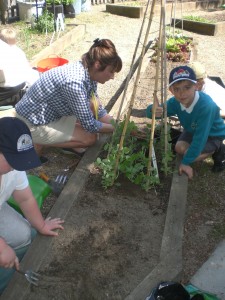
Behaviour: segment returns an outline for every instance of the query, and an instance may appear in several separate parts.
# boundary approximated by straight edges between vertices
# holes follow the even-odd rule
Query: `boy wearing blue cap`
[[[31,242],[32,236],[32,227],[42,234],[52,236],[58,235],[53,229],[63,229],[62,224],[64,221],[59,218],[48,218],[44,220],[36,201],[29,186],[25,171],[26,170],[37,167],[41,164],[33,146],[31,135],[29,129],[25,123],[16,118],[8,117],[0,118],[0,295],[11,278],[15,269],[19,269],[19,262],[26,252]],[[7,204],[7,200],[12,196],[20,206],[25,218]]]
[[[179,174],[186,173],[190,180],[193,176],[193,170],[190,164],[194,162],[203,160],[211,155],[214,161],[213,171],[216,172],[222,171],[225,167],[225,145],[222,143],[225,138],[225,125],[223,120],[220,116],[220,109],[210,97],[204,93],[197,90],[197,82],[195,73],[189,66],[181,66],[173,69],[170,74],[169,81],[169,90],[174,96],[169,99],[166,103],[167,107],[167,115],[172,116],[176,115],[184,129],[175,146],[175,151],[183,156],[179,169]],[[161,117],[163,113],[163,108],[157,105],[156,110],[156,117]],[[147,117],[151,118],[152,105],[147,107]]]

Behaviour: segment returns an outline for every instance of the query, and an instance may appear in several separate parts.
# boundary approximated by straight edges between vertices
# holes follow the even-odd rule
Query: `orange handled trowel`
[[[65,185],[67,180],[67,176],[65,175],[58,175],[55,180],[50,179],[45,173],[41,172],[39,175],[39,177],[45,181],[50,187],[53,193],[57,196],[59,196]]]

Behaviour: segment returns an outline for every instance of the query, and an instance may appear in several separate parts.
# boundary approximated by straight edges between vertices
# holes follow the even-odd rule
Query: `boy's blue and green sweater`
[[[193,138],[192,142],[188,150],[184,156],[182,160],[182,164],[188,165],[195,161],[195,160],[201,153],[204,148],[207,141],[208,137],[217,137],[222,140],[225,139],[225,125],[223,119],[220,117],[219,108],[213,101],[210,96],[202,92],[195,92],[199,94],[199,98],[192,111],[189,114],[186,110],[182,110],[181,104],[173,97],[166,101],[167,107],[167,116],[177,116],[184,130],[192,134]],[[147,107],[147,117],[151,118],[152,114],[151,112],[152,108],[152,104]]]

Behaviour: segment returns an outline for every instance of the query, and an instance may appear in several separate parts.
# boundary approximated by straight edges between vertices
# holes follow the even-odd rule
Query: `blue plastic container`
[[[73,4],[75,11],[75,15],[77,15],[81,13],[81,1],[83,0],[75,0],[75,2]]]
[[[81,10],[82,12],[86,12],[91,10],[91,0],[81,0]]]

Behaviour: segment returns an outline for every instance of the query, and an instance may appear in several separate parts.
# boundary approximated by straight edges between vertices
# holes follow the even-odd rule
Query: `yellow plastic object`
[[[38,177],[33,175],[28,175],[28,181],[35,198],[37,201],[39,208],[41,208],[45,199],[51,192],[52,191],[50,187],[45,181]],[[11,196],[9,200],[8,199],[8,204],[21,214],[22,214],[22,211],[21,211],[19,206]]]
[[[92,90],[91,97],[91,102],[93,106],[94,114],[96,120],[98,120],[98,116],[99,104],[98,100],[95,95],[93,91]]]

